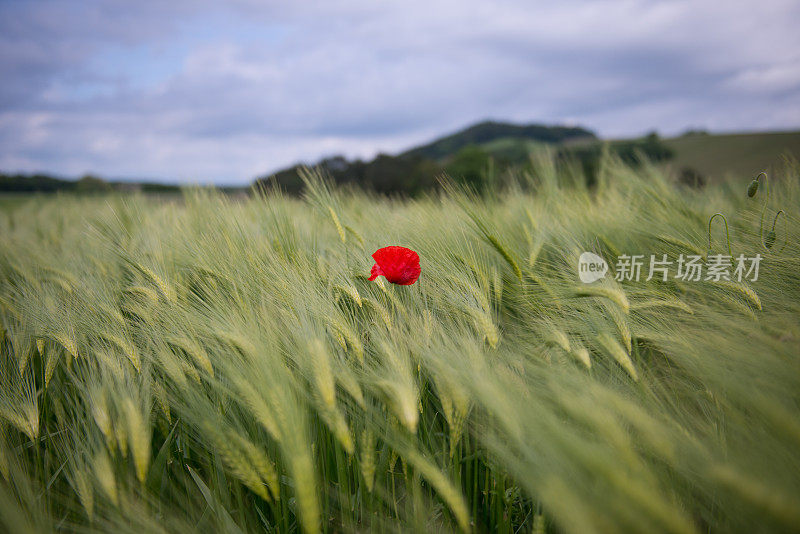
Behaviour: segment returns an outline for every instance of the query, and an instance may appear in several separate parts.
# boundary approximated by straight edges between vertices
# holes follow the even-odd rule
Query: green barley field
[[[543,160],[512,183],[479,196],[450,185],[441,193],[408,201],[331,188],[313,172],[307,173],[308,193],[302,200],[273,193],[234,199],[205,189],[187,190],[181,197],[99,196],[21,197],[2,202],[0,219],[0,532],[418,532],[699,533],[800,531],[800,166],[791,163],[761,180],[753,198],[746,193],[752,174],[697,190],[680,186],[656,166],[632,169],[607,157],[591,191],[576,173]],[[636,254],[663,257],[728,255],[761,258],[757,279],[695,280],[660,276],[615,280],[616,257]],[[423,271],[418,283],[405,287],[368,279],[375,249],[398,244],[418,251]],[[611,267],[605,278],[587,285],[578,278],[578,257],[587,250],[605,258]]]

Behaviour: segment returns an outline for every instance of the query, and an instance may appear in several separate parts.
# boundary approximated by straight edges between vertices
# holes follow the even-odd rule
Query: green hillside
[[[691,133],[677,137],[668,138],[650,137],[650,148],[643,143],[649,138],[606,140],[597,139],[594,135],[582,136],[568,136],[559,140],[526,137],[516,126],[491,123],[500,126],[512,126],[512,130],[494,130],[502,135],[472,142],[500,162],[512,164],[522,164],[526,162],[530,154],[538,148],[549,145],[554,147],[557,152],[578,157],[583,160],[588,155],[597,155],[604,143],[609,143],[612,150],[622,155],[624,160],[632,160],[637,152],[643,152],[652,159],[667,162],[677,172],[692,171],[711,181],[719,180],[727,176],[749,176],[780,165],[784,156],[800,159],[800,131],[784,132],[761,132],[730,134]],[[463,147],[459,144],[468,138],[473,139],[477,138],[471,131],[481,131],[481,124],[430,144],[410,150],[404,154],[434,154],[439,161],[451,158]]]
[[[574,139],[592,139],[596,138],[594,133],[586,129],[578,127],[550,126],[538,124],[521,125],[490,121],[481,122],[455,133],[436,140],[428,144],[413,148],[399,156],[419,156],[436,160],[441,160],[456,153],[461,149],[470,145],[477,145],[507,138],[536,141],[544,143],[558,143]]]
[[[507,167],[527,163],[530,153],[536,146],[549,145],[565,146],[578,141],[592,141],[597,139],[594,133],[584,128],[531,124],[523,125],[486,121],[438,139],[430,143],[412,148],[398,155],[380,154],[370,161],[349,161],[341,156],[326,158],[313,165],[322,168],[336,184],[355,185],[378,193],[414,196],[437,188],[437,176],[444,174],[480,190],[488,165],[503,172]],[[296,165],[257,178],[255,184],[259,188],[268,188],[274,185],[289,193],[299,193],[304,186],[300,176],[301,165]]]
[[[528,159],[529,155],[535,151],[552,144],[528,139],[509,137],[504,137],[483,143],[479,146],[495,158],[502,161],[519,162],[523,162]]]
[[[788,132],[773,132],[726,134],[693,133],[671,138],[652,137],[648,138],[608,140],[592,139],[571,139],[552,145],[558,153],[575,157],[582,161],[598,157],[603,145],[608,143],[611,149],[629,163],[633,163],[640,151],[652,160],[665,162],[675,171],[684,175],[698,175],[707,181],[718,181],[728,176],[737,177],[749,177],[763,170],[769,171],[781,165],[785,155],[800,160],[800,131]],[[524,164],[532,151],[547,144],[522,138],[510,136],[496,139],[477,145],[498,161],[514,164]]]
[[[750,176],[764,170],[780,165],[784,154],[800,159],[800,131],[786,132],[751,133],[714,135],[700,134],[685,135],[680,137],[664,139],[664,143],[675,152],[675,156],[671,163],[676,169],[691,168],[710,179],[721,179],[727,175],[736,176]]]

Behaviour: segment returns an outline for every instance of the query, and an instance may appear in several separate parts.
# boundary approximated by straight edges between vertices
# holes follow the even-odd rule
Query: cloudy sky
[[[393,153],[482,119],[586,125],[606,137],[638,135],[653,129],[672,135],[694,126],[718,131],[800,129],[800,3],[795,0],[611,0],[607,1],[463,0],[330,0],[326,2],[237,0],[226,2],[199,0],[78,1],[0,0],[0,171],[48,171],[70,176],[91,172],[114,178],[145,178],[187,182],[244,183],[259,175],[298,161],[312,162],[332,153],[367,159],[379,151]]]

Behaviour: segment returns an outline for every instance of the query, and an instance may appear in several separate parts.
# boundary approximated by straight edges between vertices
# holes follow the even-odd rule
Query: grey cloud
[[[0,143],[0,169],[48,170],[75,173],[91,170],[113,176],[169,176],[185,179],[245,182],[257,174],[303,159],[310,160],[337,152],[359,157],[400,149],[476,120],[491,117],[522,121],[575,122],[614,136],[637,134],[654,128],[673,133],[690,126],[732,129],[797,127],[800,123],[800,34],[794,30],[800,17],[798,4],[781,0],[746,2],[611,0],[549,3],[507,0],[492,3],[443,1],[384,3],[338,0],[310,8],[309,4],[235,0],[224,5],[202,1],[117,3],[18,2],[0,4]],[[133,58],[146,63],[106,71],[93,60],[111,48],[122,51],[143,46],[181,56],[161,80],[137,79],[148,67],[148,55]],[[96,91],[81,91],[83,86],[103,88]]]

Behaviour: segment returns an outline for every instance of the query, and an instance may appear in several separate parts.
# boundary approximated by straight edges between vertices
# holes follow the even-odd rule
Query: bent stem
[[[709,218],[708,225],[708,237],[709,245],[708,247],[710,252],[712,248],[712,232],[711,234],[712,224],[713,220],[717,217],[721,217],[724,223],[725,227],[727,248],[730,256],[732,256],[729,235],[729,230],[727,220],[725,216],[721,212],[713,215]]]
[[[753,197],[757,192],[760,184],[760,180],[763,175],[766,184],[767,175],[765,171],[761,171],[753,180],[748,188],[748,196]]]
[[[778,253],[782,252],[788,243],[788,230],[789,232],[788,223],[788,219],[786,214],[782,208],[776,214],[771,228],[771,232],[774,236],[777,221],[780,215],[783,214],[785,223],[786,233],[784,244],[778,252]]]
[[[770,189],[768,185],[768,181],[766,173],[762,171],[756,178],[754,181],[758,183],[763,175],[764,180],[764,185],[766,189],[766,196],[765,201],[762,208],[760,219],[760,233],[759,233],[762,246],[766,249],[768,249],[765,244],[764,240],[763,229],[763,224],[764,218],[769,201],[770,197]]]

